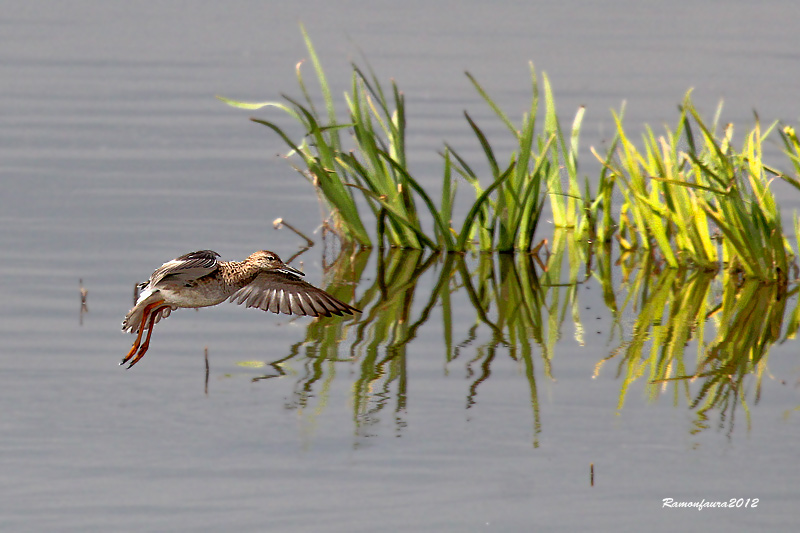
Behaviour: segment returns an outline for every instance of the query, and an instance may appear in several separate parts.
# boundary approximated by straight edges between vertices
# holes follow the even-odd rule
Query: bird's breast
[[[174,285],[160,288],[160,291],[167,303],[175,307],[194,308],[204,307],[216,305],[226,300],[234,290],[224,284],[212,283],[190,283],[182,286]]]

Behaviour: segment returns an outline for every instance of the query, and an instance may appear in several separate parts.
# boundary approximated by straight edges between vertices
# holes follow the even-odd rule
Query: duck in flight
[[[129,363],[127,368],[134,366],[147,352],[155,323],[179,308],[196,308],[216,305],[226,300],[276,313],[312,316],[316,317],[360,313],[358,309],[347,304],[302,279],[303,273],[287,265],[274,253],[266,250],[253,253],[243,261],[218,261],[219,254],[210,250],[202,250],[183,255],[164,264],[153,272],[148,281],[139,286],[141,291],[135,305],[128,313],[122,323],[122,331],[138,335],[129,352],[119,365]],[[142,339],[145,329],[147,334],[142,344]]]

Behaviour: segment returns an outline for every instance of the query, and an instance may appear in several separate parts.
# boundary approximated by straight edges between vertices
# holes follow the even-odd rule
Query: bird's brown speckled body
[[[154,324],[178,308],[196,308],[216,305],[228,299],[239,304],[279,313],[315,316],[325,316],[351,314],[360,311],[301,279],[301,272],[283,263],[277,255],[268,251],[257,251],[243,261],[218,261],[219,254],[209,250],[202,250],[184,255],[166,263],[154,271],[147,283],[140,284],[141,292],[134,307],[129,311],[122,324],[122,330],[137,334],[137,338],[121,365],[131,360],[128,369],[137,363],[147,351]],[[149,330],[144,343],[141,342],[144,330]]]

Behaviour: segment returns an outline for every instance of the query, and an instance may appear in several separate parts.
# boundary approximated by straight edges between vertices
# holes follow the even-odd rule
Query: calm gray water
[[[711,115],[720,97],[727,102],[722,119],[749,128],[754,107],[765,122],[780,118],[797,125],[800,53],[796,42],[800,11],[796,2],[679,2],[503,2],[200,2],[4,2],[0,18],[0,278],[0,531],[501,531],[556,530],[675,531],[790,530],[798,525],[798,375],[795,342],[774,348],[760,401],[731,422],[692,434],[696,413],[668,395],[651,403],[636,386],[618,412],[620,381],[610,367],[591,380],[595,364],[613,348],[602,334],[580,346],[567,325],[558,346],[550,380],[536,367],[541,418],[535,430],[528,385],[520,365],[501,348],[472,408],[466,409],[481,343],[466,344],[458,360],[445,361],[439,308],[407,350],[405,408],[394,411],[395,394],[367,427],[356,427],[353,416],[354,363],[330,367],[303,407],[296,400],[302,363],[292,359],[281,378],[252,382],[270,369],[239,366],[242,361],[270,361],[287,356],[309,323],[229,306],[176,313],[157,329],[149,355],[129,372],[116,366],[132,340],[118,331],[130,303],[132,286],[164,261],[193,249],[210,248],[233,260],[265,247],[289,257],[300,245],[295,235],[271,229],[271,220],[282,215],[309,233],[320,223],[315,196],[277,154],[285,149],[274,135],[213,98],[215,94],[246,100],[277,100],[282,92],[296,94],[295,63],[307,56],[297,22],[303,20],[339,94],[349,86],[349,62],[364,52],[379,75],[396,79],[409,98],[411,156],[418,175],[439,179],[442,140],[468,151],[478,149],[460,113],[466,108],[501,135],[462,73],[469,69],[513,117],[522,113],[529,97],[528,60],[548,73],[564,117],[587,105],[583,150],[610,138],[610,109],[627,100],[626,125],[675,123],[676,106],[690,86],[701,109]],[[663,509],[662,498],[687,501],[759,498],[756,509]],[[580,294],[588,331],[609,326],[597,286]],[[302,257],[310,282],[323,282],[319,246]],[[88,288],[88,313],[79,324],[78,279]],[[457,312],[457,339],[464,339],[475,315]],[[799,202],[788,193],[783,206],[787,221]],[[209,348],[211,369],[206,395],[203,348]],[[344,358],[354,340],[350,335],[339,350]],[[589,464],[595,464],[595,487],[589,485]]]

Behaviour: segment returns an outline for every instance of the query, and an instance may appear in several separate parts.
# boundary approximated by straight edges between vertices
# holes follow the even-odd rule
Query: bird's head
[[[278,255],[270,251],[264,250],[253,253],[245,261],[255,264],[260,270],[275,272],[275,271],[298,276],[305,276],[302,272],[292,267],[287,265],[280,259]]]

